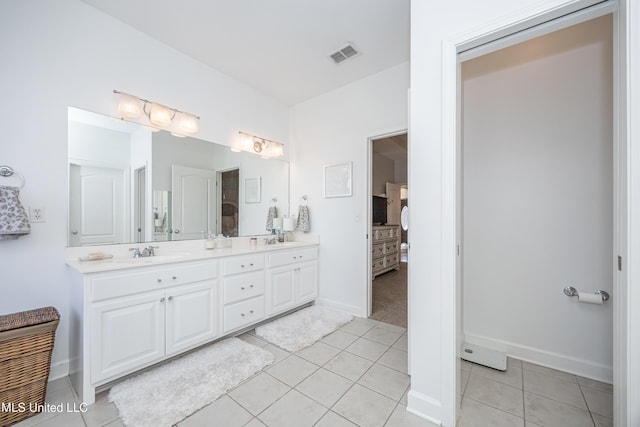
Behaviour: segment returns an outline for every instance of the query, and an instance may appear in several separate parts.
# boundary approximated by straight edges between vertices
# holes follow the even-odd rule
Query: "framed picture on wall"
[[[352,162],[345,163],[333,165],[324,166],[324,198],[339,197],[348,197],[352,196]]]
[[[255,178],[245,178],[245,203],[261,203],[261,177],[257,177]]]

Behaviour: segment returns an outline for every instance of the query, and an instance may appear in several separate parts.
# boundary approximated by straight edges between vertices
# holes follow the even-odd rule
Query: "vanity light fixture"
[[[237,152],[243,151],[250,152],[260,155],[263,159],[278,158],[284,156],[284,144],[253,135],[245,132],[239,131],[240,136],[231,148],[232,151]]]
[[[132,121],[140,124],[153,130],[163,129],[169,131],[176,136],[185,136],[196,133],[199,129],[198,116],[185,112],[129,94],[115,90],[112,91],[119,96],[119,103],[118,108],[123,120]],[[144,114],[148,119],[148,123],[141,123],[137,120]]]

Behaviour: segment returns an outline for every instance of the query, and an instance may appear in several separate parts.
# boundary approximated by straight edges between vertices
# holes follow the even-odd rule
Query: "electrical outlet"
[[[33,223],[42,223],[46,222],[46,211],[44,207],[30,207],[30,222]]]

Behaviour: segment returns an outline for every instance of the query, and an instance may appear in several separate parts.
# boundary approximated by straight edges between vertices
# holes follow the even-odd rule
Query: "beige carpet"
[[[377,277],[372,282],[372,313],[370,318],[387,323],[406,328],[407,326],[407,263],[401,262],[399,271],[391,271]]]

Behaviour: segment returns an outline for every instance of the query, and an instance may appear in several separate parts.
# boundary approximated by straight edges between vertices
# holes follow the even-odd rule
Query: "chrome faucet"
[[[140,255],[142,257],[150,257],[155,256],[154,248],[155,249],[159,248],[157,247],[159,246],[150,246],[144,248]]]
[[[138,248],[130,248],[129,251],[134,251],[133,258],[139,258],[141,255],[140,249]]]

